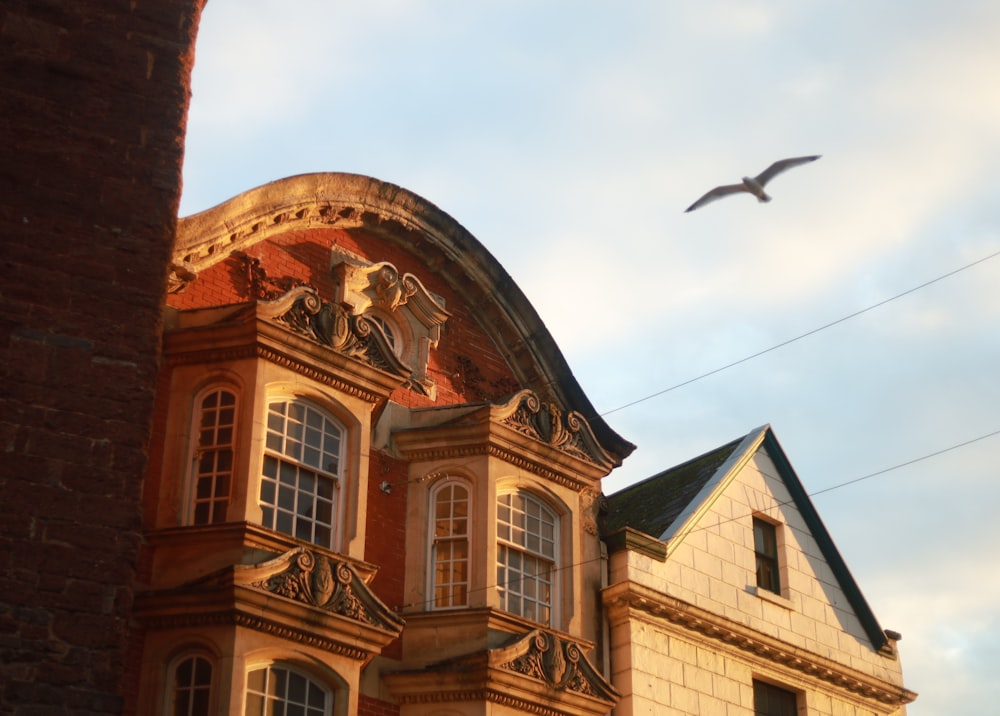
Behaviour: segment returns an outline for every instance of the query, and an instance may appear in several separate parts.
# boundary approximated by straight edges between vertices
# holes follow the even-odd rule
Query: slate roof
[[[626,527],[630,527],[653,537],[660,538],[730,457],[743,440],[742,437],[682,464],[666,470],[607,497],[609,510],[605,524],[606,533],[610,534]]]

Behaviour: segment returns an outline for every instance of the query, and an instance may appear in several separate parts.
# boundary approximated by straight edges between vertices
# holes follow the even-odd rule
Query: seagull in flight
[[[704,205],[728,195],[741,192],[746,192],[756,196],[759,202],[769,202],[772,198],[766,194],[764,190],[765,185],[780,173],[796,166],[817,160],[822,155],[813,155],[780,160],[775,162],[754,178],[744,177],[740,184],[725,185],[716,187],[708,192],[686,209],[684,213],[693,211]]]

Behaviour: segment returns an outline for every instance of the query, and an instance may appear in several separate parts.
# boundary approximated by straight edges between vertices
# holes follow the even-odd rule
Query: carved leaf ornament
[[[574,692],[597,698],[606,698],[609,694],[605,684],[601,684],[600,679],[584,656],[578,644],[542,630],[536,630],[519,641],[512,647],[512,658],[500,664],[501,668],[516,672],[542,681],[555,690]]]
[[[501,416],[505,424],[526,435],[585,461],[599,465],[610,464],[611,458],[600,446],[587,421],[580,413],[573,411],[566,413],[554,402],[543,403],[532,390],[523,390],[514,395],[501,409],[506,414]]]
[[[401,620],[371,594],[360,578],[346,562],[335,561],[304,548],[299,548],[255,568],[265,574],[250,582],[250,586],[361,622],[381,628],[393,628],[402,624]]]

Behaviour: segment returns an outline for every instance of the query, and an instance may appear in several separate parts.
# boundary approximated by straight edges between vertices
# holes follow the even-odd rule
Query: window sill
[[[769,590],[753,585],[748,585],[747,591],[766,601],[770,602],[778,606],[791,610],[794,608],[791,600]]]

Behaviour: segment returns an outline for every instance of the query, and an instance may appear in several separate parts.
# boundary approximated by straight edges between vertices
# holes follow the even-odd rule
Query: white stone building
[[[769,426],[610,496],[605,534],[610,554],[610,585],[602,592],[610,633],[611,680],[622,695],[614,713],[620,716],[691,714],[778,716],[866,716],[901,714],[916,695],[904,687],[896,647],[899,635],[881,628]]]

